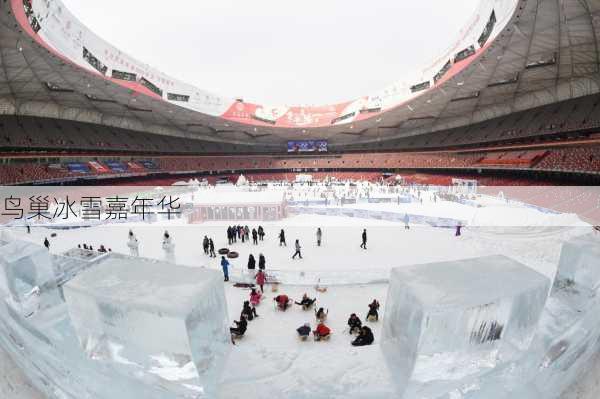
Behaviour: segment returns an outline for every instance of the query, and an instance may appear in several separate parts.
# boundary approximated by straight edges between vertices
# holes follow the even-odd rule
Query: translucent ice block
[[[582,236],[570,240],[564,243],[562,247],[556,281],[565,284],[575,284],[593,291],[597,290],[600,286],[600,247],[597,239],[593,236]]]
[[[25,241],[12,241],[1,247],[0,252],[1,281],[2,291],[9,293],[9,299],[12,304],[18,307],[31,308],[31,301],[44,305],[51,306],[61,301],[57,286],[57,281],[50,256],[46,248]],[[26,313],[30,314],[36,309],[29,309]]]
[[[230,346],[227,324],[227,313],[221,274],[214,271],[198,268],[182,267],[167,263],[127,257],[116,257],[111,255],[64,285],[64,292],[70,315],[84,350],[93,359],[109,360],[141,369],[164,380],[193,386],[205,392],[213,392]]]
[[[527,349],[530,344],[546,300],[550,284],[549,279],[533,270],[509,258],[502,256],[489,256],[478,258],[413,266],[394,269],[391,274],[382,338],[382,343],[388,364],[402,382],[409,379],[417,362],[435,364],[436,372],[429,376],[420,374],[420,380],[439,379],[453,380],[494,367],[500,361],[508,361]],[[441,370],[445,358],[459,360],[462,366],[448,362],[448,371]]]

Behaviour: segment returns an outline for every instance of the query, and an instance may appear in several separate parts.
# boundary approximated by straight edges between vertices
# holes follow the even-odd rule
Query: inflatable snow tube
[[[239,256],[238,252],[233,251],[229,251],[227,254],[227,257],[231,259],[234,259],[239,257]]]
[[[222,248],[218,250],[218,253],[221,255],[227,255],[229,253],[229,249],[227,248]]]

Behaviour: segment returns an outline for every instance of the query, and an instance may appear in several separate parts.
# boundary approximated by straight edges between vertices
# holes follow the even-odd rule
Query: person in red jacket
[[[288,295],[282,294],[277,296],[274,299],[277,303],[278,308],[283,311],[286,311],[290,303]]]
[[[313,331],[313,333],[315,341],[319,341],[327,339],[330,337],[331,332],[330,328],[326,326],[323,322],[320,322],[317,326],[315,331]]]
[[[256,281],[260,288],[262,293],[264,293],[264,289],[263,287],[265,283],[266,278],[265,273],[261,270],[259,270],[255,277]]]

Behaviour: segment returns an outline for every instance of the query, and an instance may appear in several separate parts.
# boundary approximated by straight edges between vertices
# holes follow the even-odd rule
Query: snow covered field
[[[351,313],[357,313],[364,322],[368,303],[375,298],[381,302],[384,315],[389,271],[394,267],[496,254],[509,256],[553,279],[562,242],[572,237],[589,233],[592,229],[573,215],[552,214],[490,198],[480,197],[481,208],[434,199],[426,192],[423,203],[352,204],[344,207],[469,220],[462,236],[454,237],[454,230],[413,224],[407,231],[402,223],[381,220],[313,215],[297,215],[281,221],[261,223],[266,232],[266,239],[255,246],[250,242],[227,245],[226,227],[237,222],[220,221],[191,225],[181,220],[140,223],[111,224],[67,230],[57,230],[35,226],[29,235],[22,226],[8,229],[16,236],[39,244],[48,236],[52,252],[58,254],[85,242],[97,249],[101,244],[115,252],[128,253],[127,234],[131,228],[140,242],[140,256],[165,260],[165,253],[161,246],[163,231],[168,230],[175,244],[175,263],[220,270],[220,256],[213,260],[203,253],[202,240],[205,235],[214,239],[216,249],[227,247],[239,253],[240,257],[231,261],[234,279],[247,279],[246,266],[248,255],[263,253],[266,258],[267,272],[276,275],[283,283],[276,294],[267,286],[264,301],[257,309],[260,317],[250,322],[248,331],[231,353],[219,395],[223,398],[261,398],[273,396],[300,398],[350,397],[355,398],[393,398],[394,394],[379,345],[357,348],[351,347],[346,322]],[[314,314],[296,306],[284,313],[275,309],[272,297],[282,292],[298,301],[304,292],[318,299],[318,305],[330,310],[327,324],[334,330],[330,342],[299,342],[294,329],[308,321],[315,327]],[[230,320],[238,319],[243,301],[248,299],[248,290],[225,283]],[[303,260],[291,260],[295,238],[302,244]],[[359,248],[363,227],[368,231],[368,250]],[[277,235],[284,228],[288,247],[279,246]],[[326,293],[315,292],[314,286],[319,280],[329,287]],[[244,193],[227,187],[225,192],[243,201]],[[316,227],[323,229],[323,245],[316,246]],[[378,343],[382,323],[370,323]],[[259,223],[248,224],[251,230]]]

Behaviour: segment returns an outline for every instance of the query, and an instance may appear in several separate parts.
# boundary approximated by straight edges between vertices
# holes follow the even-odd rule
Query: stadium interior
[[[6,396],[10,399],[107,397],[261,398],[275,394],[292,398],[510,398],[589,399],[597,397],[600,344],[598,246],[600,223],[600,143],[600,0],[482,0],[457,40],[427,68],[368,95],[337,104],[314,106],[256,104],[239,97],[224,97],[175,79],[106,42],[72,14],[61,0],[1,0],[0,5],[0,184],[30,200],[30,215],[5,213],[0,238],[0,264],[7,275],[0,290],[21,292],[0,305],[0,356],[23,364],[0,363],[0,395],[3,399],[3,369],[24,369],[45,396]],[[345,317],[360,300],[377,311],[380,299],[388,316],[366,315],[377,340],[377,350],[358,352],[347,341],[354,329],[312,333],[325,349],[304,350],[306,342],[294,332],[314,312],[303,305],[285,314],[289,300],[313,291],[331,310],[330,324],[346,328]],[[244,312],[231,328],[228,314],[257,286],[268,301],[247,337]],[[99,194],[132,196],[131,206],[101,208]],[[420,278],[399,270],[429,262],[435,267],[422,269],[427,284],[401,285]],[[236,338],[240,345],[223,379],[218,379]],[[162,196],[146,219],[144,194]],[[130,303],[155,317],[122,316]],[[578,378],[585,370],[593,370],[581,382],[589,396],[579,395]],[[79,199],[73,219],[58,217]],[[11,192],[4,199],[6,211],[18,197]],[[52,277],[43,282],[37,258]],[[171,315],[172,298],[181,298],[181,307]],[[97,212],[97,220],[85,219],[88,211]],[[447,326],[460,324],[460,335]],[[453,283],[455,271],[465,279]],[[122,291],[111,290],[125,280]]]
[[[468,37],[429,80],[411,86],[406,96],[390,99],[397,86],[346,107],[329,106],[337,111],[323,119],[318,109],[299,109],[305,120],[299,121],[290,110],[287,122],[273,111],[234,98],[227,110],[227,100],[199,92],[207,112],[199,112],[184,103],[195,101],[192,95],[168,92],[168,87],[179,84],[149,73],[137,73],[132,60],[128,71],[117,68],[124,60],[112,60],[112,47],[98,38],[81,44],[83,51],[79,60],[60,52],[45,31],[55,28],[42,12],[54,12],[52,4],[36,11],[30,0],[3,1],[0,61],[4,91],[0,103],[0,183],[5,184],[124,184],[183,176],[221,176],[244,173],[257,180],[295,172],[328,173],[387,173],[440,175],[459,174],[479,179],[481,183],[538,184],[544,182],[591,184],[598,182],[600,147],[600,115],[597,5],[590,1],[567,1],[559,8],[549,2],[518,1],[505,11],[482,6],[479,12],[487,16],[479,26],[470,27],[477,42],[470,45]],[[323,140],[326,152],[288,151],[285,142]],[[561,23],[551,23],[557,15]],[[104,57],[98,53],[105,46]]]

